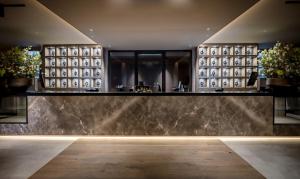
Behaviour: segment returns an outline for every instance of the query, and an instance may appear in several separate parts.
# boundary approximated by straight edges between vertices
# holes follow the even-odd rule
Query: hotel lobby
[[[300,178],[300,19],[300,0],[294,0],[125,0],[0,0],[0,178],[20,179],[25,178],[159,178]]]

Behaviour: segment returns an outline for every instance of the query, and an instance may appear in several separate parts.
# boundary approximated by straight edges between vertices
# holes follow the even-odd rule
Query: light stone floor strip
[[[28,178],[42,167],[47,164],[50,160],[54,158],[76,140],[76,138],[63,138],[61,139],[45,137],[40,138],[32,137],[10,137],[0,136],[0,179],[23,179]]]
[[[250,164],[258,171],[262,174],[269,179],[300,179],[300,138],[292,138],[272,139],[264,138],[262,139],[258,138],[250,140],[238,139],[230,139],[221,139],[224,143]]]

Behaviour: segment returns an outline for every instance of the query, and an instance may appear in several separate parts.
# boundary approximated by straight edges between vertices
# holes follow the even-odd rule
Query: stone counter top
[[[124,92],[102,92],[82,91],[53,91],[49,90],[41,91],[30,91],[30,90],[26,92],[28,96],[272,96],[272,93],[267,92],[249,91],[227,91],[219,92],[213,91],[193,92],[171,92],[151,93],[144,93]]]
[[[147,96],[127,96],[136,94],[122,94],[125,96],[116,96],[122,93],[98,93],[103,96],[86,96],[86,93],[81,96],[74,96],[79,94],[66,93],[73,96],[58,96],[61,93],[53,93],[57,96],[28,96],[28,124],[6,124],[0,125],[0,135],[15,135],[19,134],[34,135],[106,135],[139,136],[149,135],[162,136],[252,136],[277,135],[273,131],[273,96],[201,96],[204,95],[217,95],[212,93],[198,94],[200,93],[180,93],[177,95],[192,95],[190,96],[148,96],[158,94],[138,94]],[[235,93],[235,95],[244,94],[246,93]],[[162,95],[175,95],[167,93]]]

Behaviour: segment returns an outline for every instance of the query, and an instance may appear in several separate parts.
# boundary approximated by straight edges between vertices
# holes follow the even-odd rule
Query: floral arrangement
[[[30,54],[31,47],[23,48],[23,49],[19,47],[14,47],[0,53],[0,77],[5,78],[30,78],[34,77],[41,63],[41,58],[39,54]]]
[[[295,79],[300,79],[300,48],[294,48],[292,44],[287,44],[279,42],[277,42],[274,46],[273,48],[262,51],[262,56],[261,61],[262,65],[264,68],[264,74],[269,78]]]

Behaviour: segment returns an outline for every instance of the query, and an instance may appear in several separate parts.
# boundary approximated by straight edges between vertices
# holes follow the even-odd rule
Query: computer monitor
[[[254,85],[256,81],[258,76],[258,72],[252,72],[249,79],[247,83],[247,86],[253,86]]]

